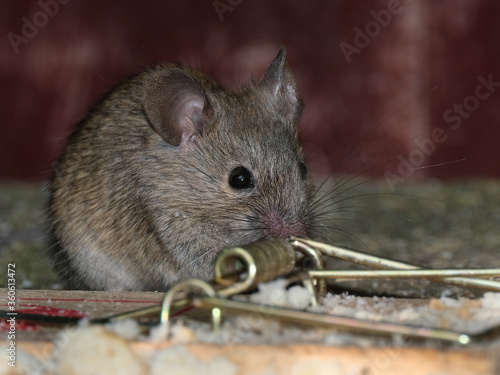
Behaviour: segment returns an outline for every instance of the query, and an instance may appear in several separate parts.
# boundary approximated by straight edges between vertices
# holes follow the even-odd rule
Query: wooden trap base
[[[158,353],[180,345],[186,349],[189,356],[202,364],[208,364],[222,357],[230,363],[234,374],[336,374],[363,375],[382,374],[386,375],[439,374],[457,374],[486,375],[498,373],[497,350],[477,347],[458,349],[441,349],[425,347],[339,347],[315,344],[259,345],[240,344],[222,345],[192,343],[182,344],[167,342],[143,342],[122,340],[144,362]],[[127,292],[123,293],[71,291],[16,290],[17,302],[16,311],[20,312],[74,317],[101,318],[121,312],[152,306],[160,303],[163,297],[163,293]],[[54,326],[45,326],[18,321],[16,327],[16,343],[18,366],[27,368],[28,364],[19,363],[28,358],[31,363],[47,361],[55,347],[54,342],[61,328]],[[2,349],[8,345],[7,334],[8,326],[3,318],[1,325],[0,342]],[[2,310],[7,310],[7,289],[0,289],[0,305]],[[8,360],[2,355],[0,366],[0,374],[9,372],[1,370],[10,369],[3,364]],[[421,305],[424,300],[415,300],[415,305]],[[145,374],[150,373],[148,365],[145,365]]]

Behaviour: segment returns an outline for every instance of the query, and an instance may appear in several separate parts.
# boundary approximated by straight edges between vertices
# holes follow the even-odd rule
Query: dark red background
[[[407,174],[409,178],[439,178],[500,177],[500,88],[495,88],[488,99],[483,99],[455,131],[443,118],[443,113],[475,94],[479,75],[500,83],[500,1],[402,0],[395,14],[388,13],[389,1],[344,0],[307,2],[302,0],[272,1],[227,0],[217,1],[92,1],[71,0],[56,9],[53,0],[4,2],[0,6],[0,102],[2,118],[0,132],[0,179],[44,180],[50,174],[51,166],[73,126],[84,116],[88,107],[117,82],[147,66],[166,61],[179,61],[199,67],[231,87],[252,75],[259,78],[282,44],[287,47],[289,62],[301,86],[306,107],[301,136],[313,170],[321,175],[337,172],[362,173],[382,177],[388,172],[397,173],[402,161],[418,153],[417,138],[421,142],[431,139],[432,130],[442,126],[446,138],[422,161],[414,159],[417,164],[423,166],[446,163],[440,166],[419,169]],[[347,61],[340,47],[342,42],[355,46],[356,29],[365,30],[368,25],[373,37]],[[22,38],[25,31],[27,44],[19,44],[17,54],[10,39],[14,33]],[[26,34],[25,20],[41,24],[35,35]],[[222,14],[215,9],[223,3],[232,5]],[[374,12],[382,18],[384,26],[374,24]],[[42,3],[49,5],[49,15],[44,16]]]

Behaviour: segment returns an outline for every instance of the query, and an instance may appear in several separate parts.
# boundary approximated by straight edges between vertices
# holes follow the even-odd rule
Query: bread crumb
[[[312,296],[309,290],[299,285],[295,285],[288,290],[287,297],[288,306],[292,308],[302,310],[307,308],[311,302]]]
[[[286,289],[287,281],[283,279],[278,279],[273,281],[259,284],[258,288],[258,292],[250,295],[250,301],[254,303],[258,303],[266,305],[270,305],[283,307],[286,306],[287,299],[286,296]]]
[[[258,287],[258,292],[254,293],[250,296],[250,301],[256,303],[304,310],[310,305],[312,296],[309,290],[303,286],[297,285],[291,287],[287,290],[288,281],[283,279],[278,279],[273,281],[265,283],[261,283]]]

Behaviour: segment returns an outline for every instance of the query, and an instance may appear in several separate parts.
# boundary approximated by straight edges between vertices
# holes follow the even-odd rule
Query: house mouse
[[[252,81],[235,90],[227,89],[200,72],[179,64],[165,64],[147,70],[129,79],[112,90],[93,108],[71,136],[60,159],[55,165],[50,187],[49,214],[55,242],[56,269],[72,288],[118,291],[131,290],[163,290],[180,278],[192,277],[212,279],[214,259],[222,248],[247,244],[267,237],[311,236],[315,226],[312,207],[313,191],[298,138],[298,127],[303,111],[303,105],[296,81],[286,61],[286,52],[283,46],[260,81]]]

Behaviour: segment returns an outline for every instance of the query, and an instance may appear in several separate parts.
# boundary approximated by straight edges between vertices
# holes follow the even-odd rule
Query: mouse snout
[[[263,214],[261,220],[266,237],[275,237],[286,238],[292,236],[303,237],[307,237],[307,231],[305,223],[299,217],[288,217],[290,216],[274,210],[268,212]]]

